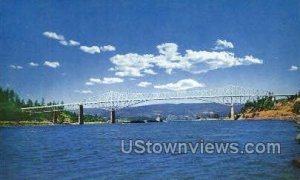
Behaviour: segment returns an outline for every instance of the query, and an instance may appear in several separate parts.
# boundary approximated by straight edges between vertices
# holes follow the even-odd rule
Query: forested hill
[[[15,123],[20,124],[47,124],[52,123],[53,115],[52,113],[33,113],[31,114],[22,112],[20,108],[26,107],[37,106],[52,105],[63,104],[63,102],[57,103],[59,102],[48,102],[47,104],[43,98],[40,102],[36,100],[34,101],[30,99],[26,101],[20,98],[17,93],[16,93],[11,89],[4,89],[0,87],[0,125],[4,125],[9,124],[15,125]],[[73,112],[65,111],[60,111],[58,114],[58,118],[56,123],[77,123],[78,119],[77,115]],[[104,121],[100,116],[83,115],[86,122]],[[25,120],[27,122],[21,122]]]
[[[5,121],[12,120],[29,120],[34,118],[38,118],[38,116],[46,118],[42,115],[38,115],[30,116],[28,114],[24,113],[21,112],[21,108],[26,107],[37,106],[44,105],[48,105],[59,104],[56,102],[49,102],[46,104],[44,99],[40,100],[42,101],[40,102],[36,100],[34,101],[30,99],[29,98],[26,102],[25,100],[20,98],[17,93],[13,92],[15,91],[11,89],[2,89],[0,86],[0,120],[7,120]]]

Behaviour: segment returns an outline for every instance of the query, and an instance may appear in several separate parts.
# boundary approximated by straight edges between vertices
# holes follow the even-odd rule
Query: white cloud
[[[80,43],[74,40],[69,40],[69,41],[65,39],[66,38],[62,35],[60,35],[54,32],[44,32],[43,35],[51,39],[57,40],[59,43],[65,46],[79,46],[80,44]]]
[[[29,65],[30,66],[35,67],[39,66],[39,64],[34,62],[30,62]]]
[[[89,94],[94,93],[90,90],[76,90],[73,92],[84,94]]]
[[[158,74],[151,69],[146,69],[145,68],[144,73],[147,74],[155,75]]]
[[[43,35],[49,38],[61,41],[62,41],[66,40],[63,38],[65,37],[54,32],[44,32]]]
[[[89,81],[84,84],[88,85],[103,84],[111,84],[120,83],[124,82],[124,80],[120,78],[114,77],[105,77],[101,80],[100,78],[90,78]]]
[[[264,62],[263,61],[259,59],[252,56],[236,57],[234,53],[230,52],[223,51],[219,52],[213,51],[212,52],[206,51],[197,51],[187,50],[185,56],[191,64],[188,69],[188,71],[195,73],[204,73],[213,70],[227,68],[237,66],[246,65],[257,64],[261,64]]]
[[[215,44],[216,45],[214,49],[215,50],[222,50],[227,49],[231,48],[230,49],[234,48],[234,47],[233,43],[229,42],[230,41],[222,40],[218,39]]]
[[[95,84],[96,83],[90,82],[86,82],[85,85],[91,86]]]
[[[93,83],[101,83],[103,81],[101,79],[97,78],[90,78],[89,81]]]
[[[59,43],[65,46],[69,45],[68,44],[68,42],[64,40],[60,41],[59,42]]]
[[[84,52],[92,54],[100,53],[101,51],[105,52],[106,51],[114,51],[117,49],[113,46],[111,45],[108,45],[104,46],[89,46],[91,47],[87,46],[80,46],[80,49]]]
[[[90,46],[92,47],[84,46],[80,46],[80,49],[84,52],[92,54],[99,53],[100,53],[100,48],[97,46]]]
[[[104,77],[102,81],[103,84],[111,84],[120,83],[124,82],[124,80],[120,78],[116,78],[112,77],[113,78],[108,77]]]
[[[124,70],[126,71],[120,71],[115,73],[116,76],[124,77],[129,76],[133,77],[137,77],[144,76],[140,73],[139,69],[128,67],[126,68],[125,66]]]
[[[237,57],[233,52],[221,51],[202,51],[186,50],[184,55],[179,53],[177,44],[173,43],[165,43],[157,46],[159,54],[158,55],[150,54],[142,54],[130,53],[122,55],[118,54],[110,58],[110,61],[115,65],[109,70],[115,71],[115,75],[118,76],[123,77],[127,76],[132,77],[139,77],[143,76],[147,74],[156,74],[153,70],[155,67],[163,69],[170,75],[174,70],[180,70],[187,71],[193,73],[204,73],[213,70],[227,68],[235,66],[247,65],[256,64],[262,64],[263,61],[251,55],[247,55],[243,57]]]
[[[10,65],[9,67],[13,69],[17,69],[18,70],[23,69],[23,67],[18,65]]]
[[[159,53],[170,57],[174,57],[178,55],[179,53],[177,52],[178,48],[178,45],[174,43],[163,43],[165,44],[158,45],[157,48],[159,51]]]
[[[46,61],[45,60],[44,65],[52,68],[56,68],[60,66],[60,63],[56,61]]]
[[[115,51],[116,49],[114,46],[110,45],[105,45],[107,46],[103,46],[99,47],[101,51],[105,51],[103,52],[108,51]]]
[[[252,55],[249,55],[245,56],[246,57],[239,59],[242,61],[246,64],[262,64],[263,62],[263,61],[259,59],[252,56]]]
[[[289,70],[290,71],[296,71],[300,68],[298,66],[292,65]]]
[[[74,40],[69,40],[69,45],[72,46],[79,46],[80,44],[80,43]]]
[[[71,39],[69,40],[65,39],[65,37],[54,32],[49,32],[47,31],[43,33],[43,35],[51,39],[57,40],[59,43],[65,46],[79,46],[80,44],[80,42]],[[92,54],[100,53],[102,50],[102,52],[111,51],[115,51],[116,49],[117,48],[111,45],[97,46],[86,46],[82,45],[84,46],[80,46],[80,50],[82,50],[84,52]]]
[[[137,86],[142,87],[146,87],[152,85],[152,83],[144,81],[139,83],[138,82]]]
[[[112,63],[116,65],[114,68],[114,71],[116,71],[115,75],[123,77],[128,76],[134,77],[138,77],[143,76],[142,72],[143,70],[152,68],[155,65],[151,64],[152,58],[155,56],[146,54],[145,55],[141,55],[133,53],[129,53],[129,54],[122,55],[118,55],[114,56],[110,59]]]
[[[185,79],[181,80],[177,81],[179,82],[174,83],[170,83],[163,85],[155,85],[154,88],[161,89],[165,89],[169,90],[176,91],[186,90],[194,88],[205,87],[205,85],[196,81],[192,79]]]

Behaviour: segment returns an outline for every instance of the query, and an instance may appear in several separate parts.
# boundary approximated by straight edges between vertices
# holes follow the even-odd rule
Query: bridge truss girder
[[[249,101],[255,100],[259,98],[273,95],[272,93],[265,91],[261,91],[247,88],[243,88],[238,86],[227,86],[222,88],[208,89],[190,91],[170,92],[146,93],[115,92],[111,91],[97,96],[93,96],[83,101],[76,103],[63,104],[59,105],[45,106],[30,107],[26,108],[22,108],[23,111],[32,113],[47,112],[67,110],[75,111],[78,110],[79,105],[82,105],[86,108],[96,108],[108,110],[116,110],[128,107],[137,105],[142,103],[146,103],[150,104],[152,100],[153,101],[180,100],[199,100],[199,102],[206,102],[222,104],[230,106],[234,104],[243,104]]]

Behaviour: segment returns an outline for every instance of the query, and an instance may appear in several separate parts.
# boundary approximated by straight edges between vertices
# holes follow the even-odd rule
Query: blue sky
[[[199,89],[220,87],[230,84],[237,85],[249,88],[270,90],[276,93],[294,93],[300,89],[300,18],[300,2],[291,0],[253,1],[188,0],[148,1],[141,0],[131,1],[101,1],[97,0],[79,1],[23,1],[5,0],[0,2],[0,86],[13,88],[24,98],[40,99],[44,97],[48,100],[63,100],[67,102],[80,100],[90,96],[111,90],[116,91],[149,92]]]

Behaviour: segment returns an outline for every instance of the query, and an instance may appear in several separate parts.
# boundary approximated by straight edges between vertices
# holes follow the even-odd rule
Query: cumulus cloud
[[[60,41],[59,42],[59,43],[65,46],[69,45],[68,44],[68,42],[64,40]]]
[[[91,86],[95,84],[95,83],[88,81],[90,82],[86,82],[85,85]]]
[[[144,73],[147,74],[155,75],[158,74],[151,69],[146,69],[145,68]]]
[[[115,51],[116,49],[114,46],[110,45],[105,45],[107,46],[103,46],[99,47],[101,51],[105,51],[103,52],[108,51]]]
[[[221,51],[207,51],[203,50],[197,51],[187,49],[184,54],[179,53],[177,44],[173,43],[165,43],[157,46],[159,54],[158,55],[152,54],[144,54],[130,53],[122,55],[118,54],[110,58],[110,60],[115,66],[109,70],[115,71],[115,76],[126,77],[126,76],[133,77],[139,77],[143,76],[147,74],[156,74],[152,68],[157,68],[164,69],[166,73],[171,74],[175,70],[180,70],[187,71],[193,73],[204,73],[213,70],[227,68],[235,66],[247,65],[256,64],[261,64],[264,62],[262,60],[251,55],[247,55],[243,57],[237,57],[233,52]]]
[[[195,88],[205,87],[205,85],[196,81],[192,79],[184,79],[182,80],[177,81],[179,82],[174,83],[170,83],[162,85],[155,85],[154,88],[161,89],[165,89],[175,91],[179,91],[186,90],[190,89]]]
[[[250,55],[247,55],[243,57],[236,57],[234,53],[230,52],[223,51],[219,52],[213,51],[212,52],[206,51],[197,51],[187,50],[186,53],[185,57],[190,61],[190,65],[188,67],[188,71],[195,73],[203,73],[207,72],[211,70],[222,69],[237,66],[245,65],[258,64],[262,64],[263,62],[262,60],[254,57]]]
[[[24,68],[23,67],[19,65],[10,65],[9,67],[13,69],[19,70]]]
[[[158,45],[157,48],[160,54],[162,54],[170,57],[174,57],[178,55],[179,53],[177,52],[178,48],[178,45],[174,43],[163,43],[165,44]]]
[[[79,46],[80,44],[80,43],[74,40],[69,40],[69,45],[72,46]]]
[[[230,49],[234,48],[234,47],[233,43],[229,42],[230,41],[222,40],[218,39],[215,44],[216,46],[215,45],[214,50],[219,50]]]
[[[100,48],[97,46],[90,46],[92,47],[84,46],[80,46],[80,49],[84,52],[92,54],[99,53],[100,53]]]
[[[54,32],[51,32],[47,31],[43,33],[43,35],[51,39],[57,40],[61,45],[68,46],[79,46],[81,47],[79,49],[83,51],[84,52],[92,54],[96,54],[101,52],[114,51],[116,50],[116,47],[112,46],[113,45],[95,46],[85,46],[85,45],[80,46],[81,45],[81,43],[72,39],[68,40],[62,35],[58,34]]]
[[[60,66],[60,63],[56,61],[46,61],[45,60],[44,65],[49,67],[52,68],[56,68]]]
[[[84,94],[89,94],[94,93],[90,90],[76,90],[73,92]]]
[[[84,52],[92,54],[100,53],[102,50],[102,52],[109,51],[114,51],[117,49],[114,46],[110,45],[105,45],[107,46],[89,46],[91,47],[87,46],[80,46],[80,49]]]
[[[113,78],[115,77],[110,78],[108,77],[104,77],[102,81],[103,84],[111,84],[120,83],[124,82],[124,80],[120,78]]]
[[[120,83],[124,82],[124,80],[120,78],[114,77],[104,77],[103,79],[97,78],[90,78],[88,82],[84,83],[87,85],[103,84],[111,84]]]
[[[110,71],[114,71],[114,69],[115,68],[111,67],[107,70]]]
[[[146,87],[152,85],[152,83],[145,81],[138,83],[137,86],[142,87]]]
[[[298,66],[292,65],[289,69],[289,71],[296,71],[300,68]]]
[[[34,62],[30,62],[29,65],[30,66],[35,67],[39,66],[39,64]]]
[[[65,40],[64,36],[58,34],[54,32],[49,32],[47,31],[43,33],[43,35],[51,39],[54,39],[60,41],[64,41]]]
[[[116,71],[115,75],[123,77],[128,76],[134,77],[138,77],[143,76],[142,71],[146,69],[149,69],[155,66],[152,63],[153,60],[152,60],[154,56],[152,55],[144,54],[146,55],[141,55],[133,53],[128,53],[130,54],[121,55],[117,55],[110,58],[111,62],[115,65],[114,70],[115,71]]]
[[[66,40],[64,36],[56,33],[55,32],[51,32],[47,31],[43,33],[43,35],[51,39],[57,40],[59,43],[65,46],[79,46],[80,44],[80,43],[74,40]]]
[[[90,78],[89,81],[93,83],[101,83],[103,81],[101,79],[97,78]]]

